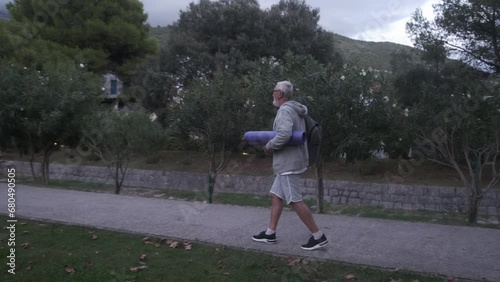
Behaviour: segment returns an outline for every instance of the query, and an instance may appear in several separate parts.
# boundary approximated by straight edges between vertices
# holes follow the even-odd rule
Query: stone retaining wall
[[[360,183],[328,180],[324,182],[325,194],[325,201],[335,204],[368,206],[410,210],[420,210],[458,212],[467,212],[466,190],[462,188],[394,184]],[[134,169],[130,168],[124,181],[124,186],[155,188],[164,188],[180,190],[201,191],[206,187],[207,175],[202,173],[194,173],[170,171],[154,171]],[[273,177],[266,176],[218,175],[215,192],[226,192],[260,194],[267,194],[273,182]],[[50,178],[58,180],[74,180],[97,183],[114,184],[113,180],[106,167],[99,167],[50,164]],[[496,189],[488,192],[482,201],[479,210],[479,215],[500,216],[500,190]],[[304,179],[303,198],[315,198],[316,192],[316,181],[312,179]],[[16,167],[17,175],[31,176],[29,162],[8,162]],[[40,172],[40,165],[36,163],[35,170]]]

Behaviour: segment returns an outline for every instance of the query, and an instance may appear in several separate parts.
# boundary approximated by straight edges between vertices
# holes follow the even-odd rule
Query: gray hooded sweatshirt
[[[306,169],[308,165],[308,160],[307,143],[297,146],[287,145],[292,135],[292,131],[306,131],[305,122],[303,117],[307,112],[307,107],[295,101],[287,101],[280,106],[274,121],[273,130],[277,132],[277,135],[266,144],[267,147],[273,149],[273,171],[277,174],[281,174],[285,172],[297,171]]]

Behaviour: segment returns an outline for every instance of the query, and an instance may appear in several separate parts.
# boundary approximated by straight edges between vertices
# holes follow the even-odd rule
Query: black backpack
[[[304,117],[306,129],[307,142],[307,146],[309,158],[309,162],[308,167],[314,166],[319,162],[320,156],[320,152],[322,140],[322,126],[308,115],[306,114]]]

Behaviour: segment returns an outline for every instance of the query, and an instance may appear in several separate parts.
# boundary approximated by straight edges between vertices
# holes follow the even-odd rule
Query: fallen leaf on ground
[[[23,234],[29,234],[31,232],[27,231],[23,231]]]
[[[30,270],[32,269],[32,266],[29,266],[25,269]]]
[[[31,245],[28,243],[24,243],[20,246],[24,247],[22,248],[25,249],[29,247]]]
[[[101,251],[96,251],[95,254],[99,254],[100,252]]]
[[[27,225],[27,223],[23,223],[25,222],[21,223],[21,225]]]
[[[137,272],[139,271],[147,268],[147,266],[143,265],[142,266],[132,267],[130,267],[130,270],[133,272]]]
[[[74,268],[66,267],[64,270],[71,275],[72,274],[76,273],[75,272]]]
[[[178,246],[178,242],[177,241],[173,241],[169,246],[171,247],[169,248],[176,248]]]
[[[160,242],[156,243],[153,245],[157,248],[158,248],[162,245],[161,244]]]
[[[92,240],[96,240],[98,237],[98,236],[94,234],[92,237]]]
[[[148,241],[151,239],[149,237],[145,237],[141,240],[143,241],[146,242],[144,241]]]
[[[349,274],[345,276],[345,279],[349,280],[353,280],[357,279],[355,275],[351,274]]]
[[[288,265],[291,266],[295,266],[300,264],[301,260],[300,258],[290,257],[288,257]]]
[[[184,244],[183,242],[184,249],[187,250],[191,250],[192,248],[192,247],[191,243],[187,242],[185,242]]]
[[[147,255],[146,254],[142,254],[140,257],[140,260],[144,260],[145,259]]]

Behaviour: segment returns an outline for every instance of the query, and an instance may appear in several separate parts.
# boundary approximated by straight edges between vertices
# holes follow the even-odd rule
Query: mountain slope
[[[411,55],[415,61],[420,61],[420,51],[412,47],[390,42],[374,42],[355,40],[338,34],[334,34],[334,46],[343,55],[345,62],[355,63],[363,67],[370,67],[381,70],[391,70],[391,66],[390,62],[392,53],[399,51],[404,51]]]
[[[412,47],[390,42],[372,42],[356,40],[343,36],[337,34],[333,34],[334,39],[334,48],[340,52],[345,62],[353,63],[363,67],[391,71],[391,66],[390,62],[393,52],[403,51],[411,55],[414,62],[419,62],[420,60],[419,50]],[[150,28],[150,36],[157,38],[160,42],[160,46],[166,44],[168,36],[169,27],[158,27]]]

